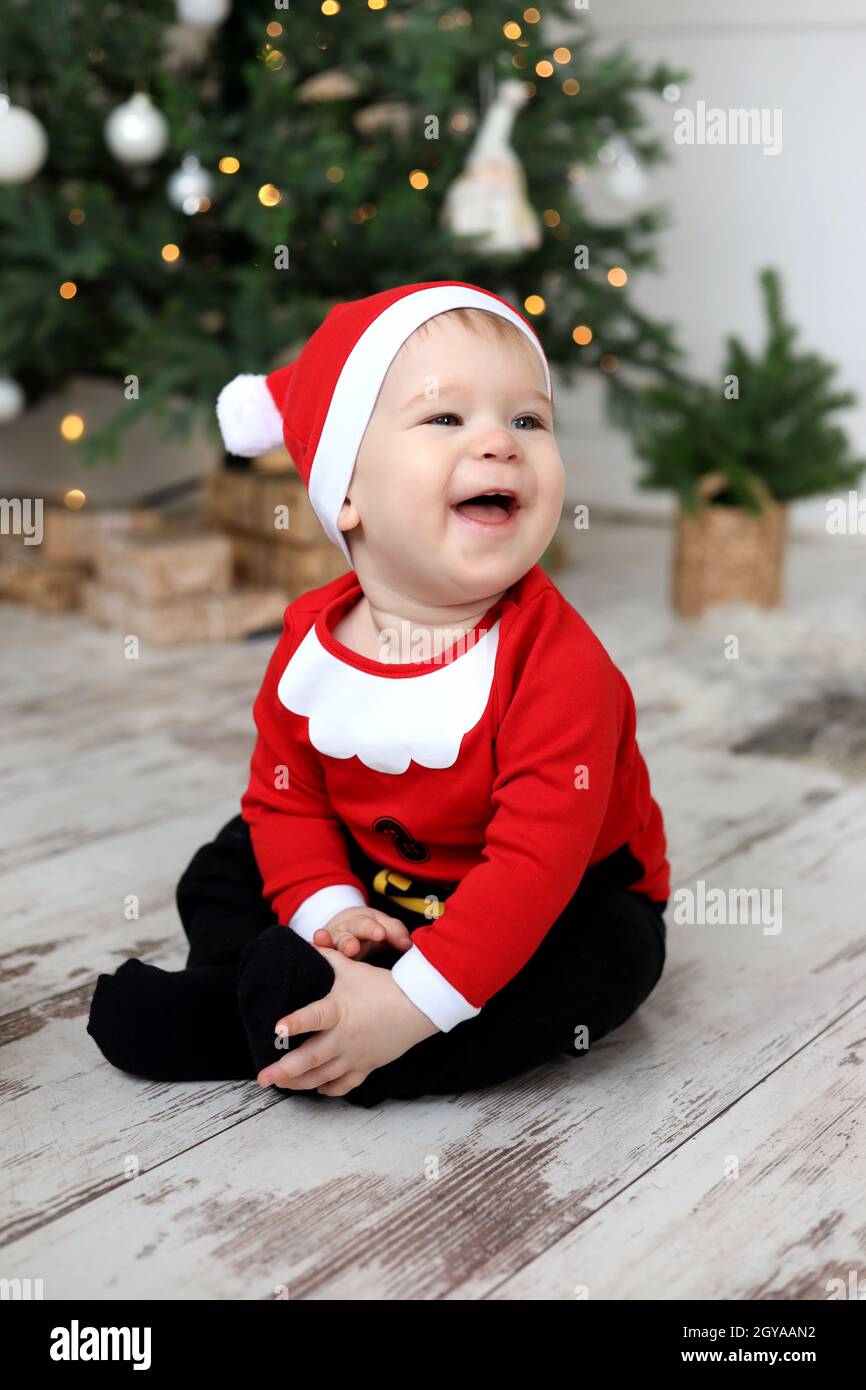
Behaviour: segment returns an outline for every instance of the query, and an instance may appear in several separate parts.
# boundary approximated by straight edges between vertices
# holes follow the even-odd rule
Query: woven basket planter
[[[727,486],[728,480],[722,474],[707,474],[698,484],[699,508],[691,515],[681,511],[677,519],[672,590],[673,608],[684,616],[696,616],[712,605],[743,601],[771,609],[782,603],[784,563],[787,539],[788,506],[774,499],[763,484],[756,480],[753,485],[764,509],[759,516],[741,508],[712,504],[712,498]]]

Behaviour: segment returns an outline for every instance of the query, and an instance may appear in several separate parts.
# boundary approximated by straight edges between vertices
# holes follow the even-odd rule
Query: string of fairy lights
[[[524,84],[530,97],[536,94],[535,78],[548,82],[572,62],[572,52],[563,44],[531,64],[522,51],[532,43],[526,27],[540,24],[542,17],[541,9],[527,6],[518,19],[509,19],[500,26],[503,37],[515,48],[510,61],[517,72],[526,73]],[[259,55],[266,69],[279,72],[287,60],[278,43],[284,37],[284,25],[274,18],[264,27],[267,38]],[[193,174],[186,197],[181,188],[179,205],[186,214],[204,215],[213,207],[208,183],[200,182],[198,192]],[[70,412],[61,419],[58,432],[70,443],[82,438],[86,428],[82,415]],[[261,207],[268,209],[279,207],[285,192],[274,182],[264,182],[254,193]],[[474,20],[466,8],[438,17],[437,26],[444,31],[468,27]],[[183,260],[182,247],[174,241],[162,245],[159,254],[166,266],[180,266]],[[523,299],[523,308],[528,316],[537,318],[547,311],[546,299],[540,294],[530,294]],[[241,171],[241,160],[231,152],[218,159],[217,167],[221,175],[230,179]],[[577,348],[587,347],[594,339],[593,327],[582,322],[574,327],[570,336]],[[421,193],[430,187],[430,173],[415,167],[406,175],[410,188]],[[615,289],[628,283],[628,272],[621,266],[611,266],[606,273],[607,282]],[[566,73],[559,86],[566,97],[576,97],[582,89],[578,78]],[[65,506],[77,510],[83,506],[87,498],[80,488],[72,488],[64,495]],[[359,224],[376,215],[376,204],[366,203],[352,211],[351,220]],[[602,353],[597,362],[601,372],[615,373],[620,365],[615,353]],[[57,289],[62,300],[73,301],[80,289],[74,280],[64,280]],[[336,18],[343,10],[339,0],[322,0],[320,10],[323,18]],[[541,213],[541,223],[551,229],[559,227],[562,219],[558,209],[548,208]],[[468,130],[472,122],[468,113],[454,113],[449,124],[459,133]],[[335,164],[323,171],[328,183],[337,184],[345,177],[345,169]],[[84,207],[72,207],[67,215],[71,225],[80,226],[87,220]],[[386,11],[389,0],[366,0],[369,11]],[[391,12],[391,23],[406,22],[404,17]],[[188,157],[183,163],[198,166],[194,157]],[[322,49],[329,47],[326,39],[319,42]]]

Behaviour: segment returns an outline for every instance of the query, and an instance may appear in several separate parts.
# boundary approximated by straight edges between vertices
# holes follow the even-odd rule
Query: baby
[[[190,947],[186,971],[169,972],[133,959],[97,982],[88,1028],[108,1060],[128,1071],[162,1080],[258,1077],[259,1084],[371,1106],[383,1099],[461,1092],[505,1080],[560,1055],[578,1056],[630,1016],[654,988],[664,968],[669,871],[663,822],[636,739],[632,691],[600,642],[538,564],[561,520],[565,477],[554,433],[549,364],[532,326],[499,296],[460,281],[401,286],[334,307],[295,361],[265,377],[239,376],[222,391],[216,408],[228,450],[252,456],[285,441],[326,533],[344,554],[350,572],[291,603],[253,708],[257,735],[240,813],[194,856],[178,885],[177,902]]]

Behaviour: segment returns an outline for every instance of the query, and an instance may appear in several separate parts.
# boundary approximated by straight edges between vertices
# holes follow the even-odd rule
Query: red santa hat
[[[334,306],[293,361],[265,375],[241,374],[229,382],[218,395],[216,411],[225,447],[231,454],[253,458],[284,443],[306,485],[312,506],[329,538],[340,547],[351,566],[350,551],[337,520],[347,495],[356,457],[388,367],[407,338],[425,321],[445,311],[458,308],[479,308],[502,316],[523,332],[539,352],[549,398],[553,398],[549,365],[539,339],[528,321],[500,296],[474,285],[456,281],[438,281],[400,286]]]

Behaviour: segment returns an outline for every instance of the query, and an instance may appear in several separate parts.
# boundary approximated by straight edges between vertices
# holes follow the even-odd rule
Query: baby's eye
[[[535,428],[544,428],[543,421],[538,417],[532,414],[527,414],[515,417],[515,420],[530,420]],[[426,423],[434,424],[446,420],[459,420],[458,416],[448,413],[430,419]]]

